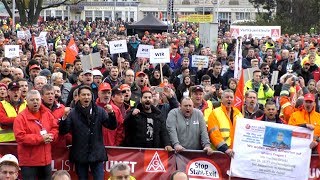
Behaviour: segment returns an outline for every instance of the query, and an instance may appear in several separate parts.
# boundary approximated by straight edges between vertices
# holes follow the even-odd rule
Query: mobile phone
[[[157,92],[162,93],[164,90],[164,88],[160,87],[156,87],[155,90]]]

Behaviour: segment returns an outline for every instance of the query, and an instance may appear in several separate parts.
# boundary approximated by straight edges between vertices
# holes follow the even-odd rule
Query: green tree
[[[53,0],[49,2],[45,0],[15,0],[15,6],[18,11],[19,17],[20,17],[20,21],[22,25],[28,24],[31,25],[37,23],[37,21],[40,15],[41,11],[50,8],[57,7],[63,5],[73,5],[78,3],[82,1],[83,0]],[[12,18],[12,8],[13,0],[1,0],[1,1],[4,5],[4,6],[11,18]]]

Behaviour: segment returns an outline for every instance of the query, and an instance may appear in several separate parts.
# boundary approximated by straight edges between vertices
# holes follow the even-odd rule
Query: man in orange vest
[[[21,98],[21,93],[19,84],[16,82],[11,82],[8,86],[8,95],[9,99],[1,101],[0,106],[0,122],[1,126],[0,131],[0,143],[3,142],[8,142],[15,141],[15,139],[13,131],[12,132],[13,123],[18,113],[19,113],[25,109],[27,104],[26,101]]]
[[[236,121],[240,118],[244,117],[243,116],[239,110],[235,107],[233,106],[234,100],[234,93],[232,90],[228,89],[223,91],[221,99],[221,106],[213,110],[208,119],[208,132],[210,139],[212,143],[216,149],[225,153],[231,157],[235,156],[234,155],[232,148],[234,134],[234,130],[236,125]]]

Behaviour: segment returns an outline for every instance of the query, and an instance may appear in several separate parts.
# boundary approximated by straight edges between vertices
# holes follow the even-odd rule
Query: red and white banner
[[[179,153],[180,154],[169,153],[161,149],[148,149],[130,148],[128,149],[120,147],[107,147],[108,161],[104,164],[105,178],[108,180],[110,169],[113,165],[120,162],[126,163],[130,166],[132,175],[137,179],[169,179],[170,174],[176,170],[180,170],[186,172],[190,178],[195,180],[200,179],[228,179],[227,173],[230,166],[230,159],[224,154],[220,152],[217,152],[210,156],[207,156],[203,151],[187,151]],[[69,150],[66,148],[54,148],[52,166],[53,171],[62,170],[68,171],[73,179],[77,179],[74,166],[69,162]],[[315,180],[320,178],[320,161],[319,156],[313,155],[311,159],[310,167],[309,180]],[[10,153],[16,155],[16,144],[12,143],[5,143],[0,145],[0,156]],[[237,180],[242,178],[232,178],[233,180]]]

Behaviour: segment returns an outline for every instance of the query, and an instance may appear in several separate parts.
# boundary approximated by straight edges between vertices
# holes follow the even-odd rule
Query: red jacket
[[[37,118],[30,112],[28,108],[23,111],[16,117],[13,128],[16,139],[18,145],[17,152],[18,150],[19,164],[21,166],[42,166],[49,165],[52,159],[51,152],[51,144],[45,144],[43,139],[40,133],[41,129],[42,129],[40,125],[36,123]],[[52,133],[54,137],[54,140],[56,140],[58,135],[58,128],[57,121],[49,111],[41,104],[40,111],[41,115],[40,122],[42,126],[48,133]]]
[[[104,145],[107,146],[119,146],[122,142],[124,138],[124,131],[123,122],[124,120],[120,110],[117,106],[111,103],[110,105],[112,106],[113,111],[114,111],[117,122],[117,128],[114,130],[110,130],[106,128],[103,128],[103,137]],[[99,98],[97,98],[96,102],[97,106],[99,106],[105,109],[106,108],[104,108],[106,104],[101,102]]]

